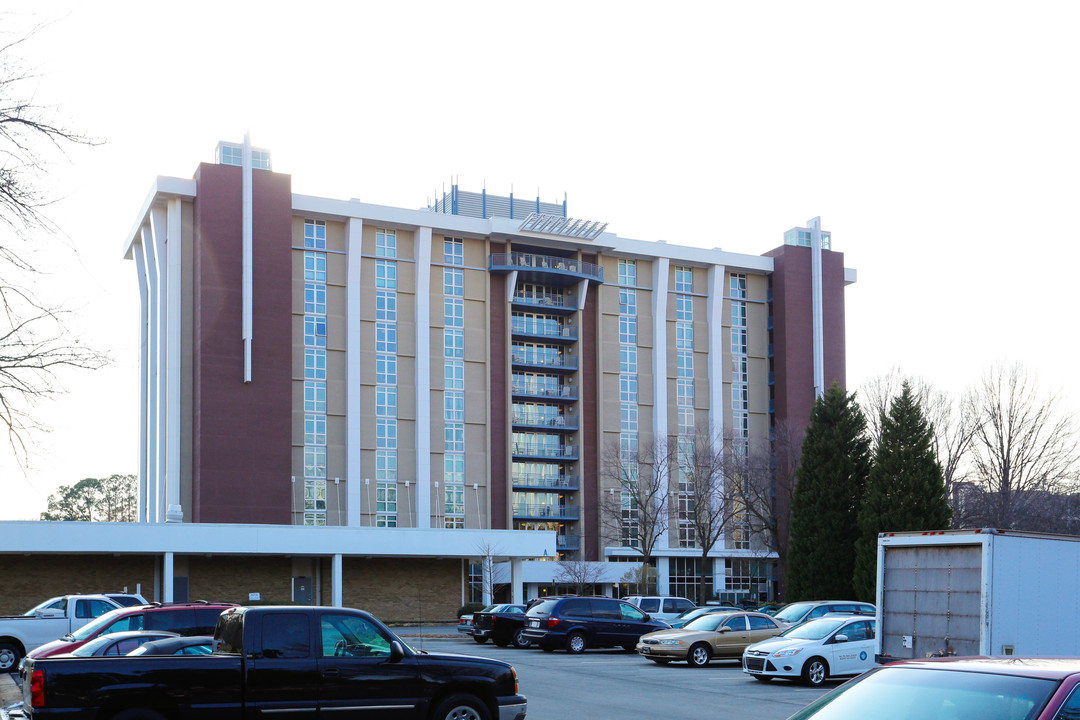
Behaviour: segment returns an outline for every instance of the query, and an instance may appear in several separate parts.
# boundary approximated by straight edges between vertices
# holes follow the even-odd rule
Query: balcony
[[[536,383],[513,381],[511,390],[516,399],[545,399],[559,401],[572,402],[577,400],[578,396],[577,386],[568,384],[550,385],[543,385]]]
[[[516,490],[542,490],[546,491],[554,489],[571,491],[579,489],[579,477],[575,475],[544,476],[540,475],[518,474],[511,477],[512,488]]]
[[[511,364],[524,369],[537,369],[550,370],[554,372],[572,372],[577,370],[578,364],[577,357],[566,353],[558,354],[547,354],[517,349],[513,349],[511,353]]]
[[[556,549],[560,551],[575,551],[580,549],[580,536],[575,534],[556,535]]]
[[[578,330],[577,326],[550,320],[512,316],[511,321],[511,333],[516,336],[541,339],[567,343],[576,341],[578,337]]]
[[[575,520],[580,517],[580,507],[576,505],[553,505],[526,503],[513,503],[513,518],[526,520],[531,519]]]
[[[572,413],[559,414],[552,416],[547,416],[534,412],[525,412],[515,410],[512,414],[512,425],[559,431],[574,431],[578,429],[578,416]]]
[[[513,305],[526,307],[532,309],[538,309],[555,314],[569,314],[577,311],[578,299],[575,293],[560,293],[530,292],[515,294],[511,301]]]
[[[520,281],[566,286],[574,284],[583,279],[600,283],[604,283],[604,274],[601,266],[572,258],[517,252],[509,253],[493,253],[489,259],[489,271],[502,273],[518,271]]]
[[[578,447],[574,445],[568,445],[552,446],[539,443],[521,442],[514,442],[512,446],[512,456],[520,458],[578,460]]]

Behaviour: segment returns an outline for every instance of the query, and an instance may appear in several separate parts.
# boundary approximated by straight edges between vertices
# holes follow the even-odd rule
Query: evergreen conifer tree
[[[933,430],[909,385],[906,381],[899,394],[891,403],[888,413],[881,413],[881,434],[859,513],[860,537],[856,545],[855,587],[858,599],[870,602],[875,600],[878,533],[885,532],[948,529],[952,513],[945,495],[943,471],[933,451]]]
[[[855,558],[855,542],[859,536],[857,516],[863,490],[870,468],[870,450],[865,418],[854,397],[834,383],[815,403],[802,447],[793,499],[793,512],[787,576],[787,595],[789,600],[810,599],[849,599],[853,597],[853,581]]]

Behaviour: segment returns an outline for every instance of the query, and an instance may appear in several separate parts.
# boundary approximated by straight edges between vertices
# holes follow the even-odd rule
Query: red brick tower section
[[[509,494],[510,490],[509,428],[510,420],[509,405],[510,381],[506,290],[507,280],[505,275],[490,273],[489,277],[490,287],[490,420],[490,507],[489,512],[491,529],[508,529],[512,527],[508,517]],[[491,242],[490,255],[508,252],[506,244]]]
[[[598,321],[599,309],[598,297],[600,285],[590,283],[581,320],[580,358],[581,364],[579,388],[581,392],[580,406],[581,430],[580,450],[582,558],[588,561],[600,560],[599,477],[600,437],[598,425],[599,413],[598,387],[599,383],[598,339],[599,327]],[[584,254],[581,261],[598,265],[600,259],[595,255]]]
[[[262,170],[253,171],[253,310],[252,381],[245,384],[242,327],[242,168],[202,163],[196,173],[197,195],[194,202],[193,283],[193,522],[290,524],[292,519],[291,447],[292,347],[292,220],[291,177]]]
[[[786,428],[796,448],[800,447],[814,402],[812,263],[812,252],[810,247],[784,245],[765,254],[775,260],[772,278],[772,356],[774,417],[777,429]],[[822,250],[822,295],[824,375],[826,389],[835,382],[846,388],[846,355],[843,253]],[[776,498],[779,536],[786,540],[788,536],[787,519],[789,514],[788,497],[779,491]],[[785,568],[781,565],[778,569],[782,598]]]

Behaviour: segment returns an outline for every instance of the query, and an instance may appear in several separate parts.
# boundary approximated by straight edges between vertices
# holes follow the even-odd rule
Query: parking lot
[[[715,662],[703,669],[690,668],[684,662],[662,666],[621,650],[589,650],[579,656],[560,651],[546,653],[536,649],[520,650],[477,644],[469,638],[437,639],[407,637],[411,645],[433,652],[452,652],[492,658],[512,663],[518,672],[521,691],[529,700],[528,720],[565,720],[569,718],[675,718],[690,720],[783,720],[839,683],[827,683],[825,689],[814,689],[782,681],[761,683],[742,673],[737,662]]]

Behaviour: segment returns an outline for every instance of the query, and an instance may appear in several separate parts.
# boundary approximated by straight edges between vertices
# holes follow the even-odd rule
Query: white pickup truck
[[[49,599],[19,616],[0,617],[0,673],[15,672],[21,658],[28,652],[39,646],[68,634],[103,614],[120,607],[119,603],[103,595],[67,595]]]

